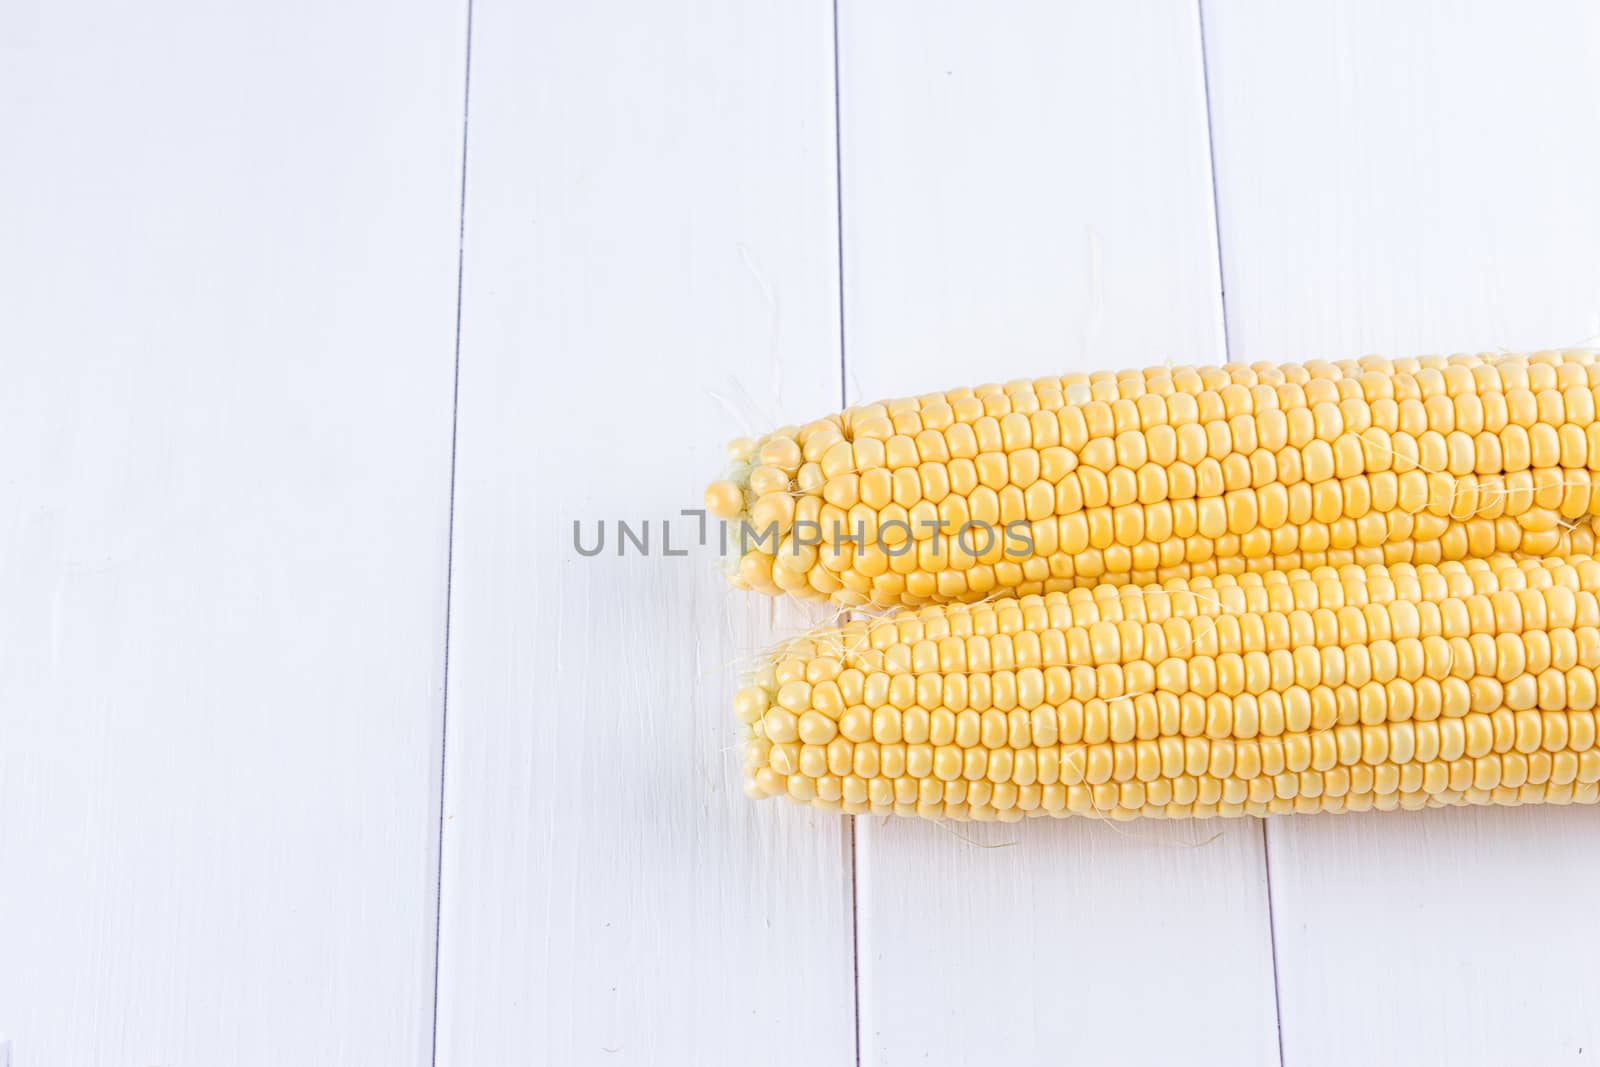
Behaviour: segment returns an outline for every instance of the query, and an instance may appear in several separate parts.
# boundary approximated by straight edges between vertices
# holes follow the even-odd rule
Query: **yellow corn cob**
[[[884,606],[970,601],[996,593],[1024,595],[1092,585],[1322,565],[1437,562],[1496,553],[1589,554],[1597,547],[1591,517],[1600,513],[1600,365],[1592,353],[1579,352],[1281,365],[1257,364],[1081,374],[987,386],[869,405],[730,446],[736,470],[706,491],[708,509],[756,531],[736,567],[734,583],[761,591]]]
[[[833,811],[1010,821],[1029,815],[1189,817],[1488,804],[1594,802],[1600,780],[1595,714],[1600,647],[1600,560],[1493,557],[1430,565],[1349,566],[1172,580],[1160,586],[1107,586],[973,604],[934,606],[846,624],[790,642],[735,695],[735,713],[749,728],[745,784],[753,796],[783,795]]]

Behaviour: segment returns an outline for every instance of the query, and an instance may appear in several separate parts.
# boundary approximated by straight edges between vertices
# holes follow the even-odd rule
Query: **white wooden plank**
[[[1166,4],[977,5],[899,1],[841,4],[840,49],[847,369],[853,400],[1072,369],[1219,360],[1223,350],[1198,23],[1194,10]],[[1277,1056],[1266,887],[1257,822],[1109,825],[1086,821],[960,827],[860,819],[856,825],[862,1064],[1275,1062]]]
[[[1600,930],[1592,889],[1600,875],[1600,830],[1592,808],[1532,808],[1398,812],[1272,820],[1270,830],[1285,1064],[1475,1065],[1588,1063],[1600,1046],[1600,1026],[1593,1007],[1600,999],[1600,977],[1594,965]]]
[[[1125,11],[1101,11],[1089,3],[1037,4],[1014,0],[981,10],[964,3],[845,3],[840,8],[847,352],[852,400],[1079,368],[1223,359],[1223,347],[1197,21],[1192,13],[1164,3],[1138,2]]]
[[[0,11],[0,205],[0,764],[0,1020],[18,1064],[279,1064],[288,1058],[354,1064],[425,1064],[429,1058],[465,7],[454,3],[21,3]]]
[[[839,378],[831,13],[826,4],[752,5],[733,0],[511,6],[490,1],[475,8],[449,700],[438,1061],[444,1067],[490,1064],[810,1064],[854,1061],[849,849],[841,820],[743,796],[730,702],[737,660],[771,638],[774,606],[728,588],[679,509],[699,507],[701,487],[722,468],[722,442],[736,433],[836,408]],[[617,557],[614,526],[604,555],[587,559],[574,549],[573,520],[591,537],[600,519],[653,523],[652,555]],[[665,519],[690,555],[666,559],[660,540]]]
[[[1600,150],[1590,132],[1600,125],[1600,73],[1595,66],[1600,9],[1582,0],[1550,0],[1514,5],[1474,2],[1270,4],[1264,0],[1226,0],[1206,6],[1230,340],[1234,359],[1342,358],[1365,353],[1409,354],[1571,346],[1600,336],[1600,259],[1592,253],[1600,216],[1591,178]]]
[[[1600,265],[1588,251],[1600,237],[1600,212],[1588,176],[1600,161],[1590,130],[1600,114],[1600,10],[1578,2],[1508,6],[1486,3],[1280,5],[1230,2],[1206,7],[1229,327],[1236,359],[1523,348],[1572,344],[1600,333]],[[1588,809],[1531,809],[1401,813],[1272,821],[1269,826],[1285,1064],[1582,1063],[1600,1047],[1600,975],[1592,965],[1600,934],[1586,891],[1600,873],[1600,823]]]

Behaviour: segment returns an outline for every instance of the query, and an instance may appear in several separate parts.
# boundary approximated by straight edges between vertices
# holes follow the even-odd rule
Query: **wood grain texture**
[[[1486,3],[1276,5],[1228,2],[1206,6],[1228,319],[1235,359],[1339,357],[1374,351],[1396,354],[1567,345],[1600,333],[1600,208],[1589,177],[1600,160],[1591,136],[1600,112],[1600,9],[1577,2],[1508,6]],[[1592,964],[1600,929],[1586,892],[1600,872],[1600,822],[1592,809],[1542,809],[1407,813],[1273,820],[1269,825],[1285,1064],[1584,1064],[1600,1050],[1600,974]]]
[[[358,1065],[424,1064],[429,1060],[456,257],[466,18],[459,3],[53,4],[24,0],[0,10],[0,388],[0,985],[0,1020],[19,1066],[155,1064],[269,1065],[291,1060]]]
[[[1223,348],[1198,21],[1193,9],[1164,5],[901,3],[841,3],[841,107],[847,372],[853,400],[1067,370],[1222,359]],[[857,819],[862,1064],[1118,1063],[1277,1062],[1271,957],[1260,827],[1255,821],[1123,827],[1079,820],[987,827]]]
[[[483,0],[475,6],[449,699],[437,1062],[445,1067],[497,1064],[840,1064],[854,1061],[853,984],[848,839],[841,819],[743,796],[731,700],[737,664],[802,616],[729,588],[680,509],[700,507],[701,488],[721,471],[728,436],[836,408],[839,374],[831,23],[827,4],[752,5],[735,1],[523,6]],[[652,554],[617,556],[616,519],[652,524]],[[612,540],[592,559],[574,550],[572,522],[581,520],[587,547],[604,519]],[[663,555],[661,522],[670,518],[675,552]]]

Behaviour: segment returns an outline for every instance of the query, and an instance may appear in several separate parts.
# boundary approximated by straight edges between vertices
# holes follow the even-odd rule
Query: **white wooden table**
[[[737,662],[811,616],[726,589],[707,549],[663,556],[660,524],[695,506],[728,437],[884,395],[1096,366],[1564,346],[1600,335],[1600,8],[1583,0],[1382,3],[619,0],[613,3],[11,0],[0,8],[0,1009],[13,1066],[415,1065],[1580,1064],[1600,1055],[1600,811],[1473,811],[1114,827],[1086,821],[963,827],[833,817],[742,797],[728,700]],[[575,552],[572,523],[653,525],[652,555]]]

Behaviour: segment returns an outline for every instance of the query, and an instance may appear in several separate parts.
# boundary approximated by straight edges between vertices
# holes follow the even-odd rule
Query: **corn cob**
[[[730,446],[735,471],[706,490],[709,511],[749,526],[732,580],[739,586],[850,605],[897,606],[970,601],[994,594],[1036,594],[1106,583],[1135,583],[1319,565],[1429,563],[1501,553],[1592,554],[1600,506],[1600,364],[1590,352],[1287,364],[1252,364],[1069,375],[871,404]]]
[[[899,612],[815,632],[792,642],[760,667],[734,697],[735,715],[747,725],[746,788],[754,797],[782,795],[832,811],[1009,821],[1028,815],[1197,817],[1488,804],[1593,802],[1600,796],[1596,714],[1600,645],[1600,559],[1495,557],[1430,565],[1344,566],[1169,580],[1159,586],[1109,586]]]

